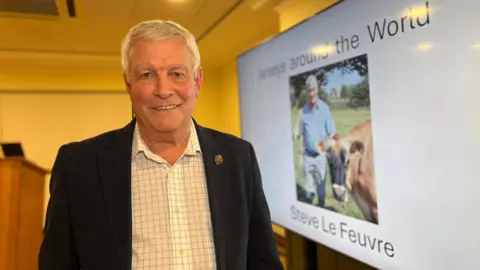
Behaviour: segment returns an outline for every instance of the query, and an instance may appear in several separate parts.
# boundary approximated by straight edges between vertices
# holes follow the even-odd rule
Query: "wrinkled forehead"
[[[193,68],[194,63],[192,55],[184,39],[179,37],[173,37],[166,39],[137,39],[133,41],[128,56],[132,67],[150,65],[179,65],[188,66],[189,68]]]

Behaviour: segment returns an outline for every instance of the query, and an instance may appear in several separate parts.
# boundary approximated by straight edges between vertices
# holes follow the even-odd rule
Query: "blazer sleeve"
[[[253,202],[250,223],[248,248],[247,261],[247,270],[256,270],[260,269],[265,270],[283,270],[284,268],[280,260],[272,227],[269,208],[264,194],[260,170],[255,152],[251,144],[250,145],[250,154],[251,166],[253,173],[253,186],[252,190],[253,194]]]
[[[67,146],[63,145],[59,150],[52,170],[50,182],[50,197],[47,208],[47,212],[45,221],[44,236],[39,252],[38,263],[39,270],[77,270],[81,268],[79,264],[70,222],[66,184],[67,184],[65,163],[67,156]]]

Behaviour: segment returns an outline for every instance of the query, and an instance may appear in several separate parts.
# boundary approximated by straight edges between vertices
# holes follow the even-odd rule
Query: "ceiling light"
[[[334,46],[330,45],[323,45],[315,47],[312,49],[312,53],[319,55],[325,54],[330,52],[334,50]]]
[[[432,44],[428,43],[422,43],[418,45],[417,48],[418,50],[423,51],[429,50],[432,46]]]
[[[254,10],[257,10],[264,6],[268,1],[269,0],[253,0],[249,1],[249,3],[250,7]]]
[[[426,15],[429,11],[429,9],[427,8],[413,8],[409,10],[409,15],[413,17],[414,16],[419,16]]]

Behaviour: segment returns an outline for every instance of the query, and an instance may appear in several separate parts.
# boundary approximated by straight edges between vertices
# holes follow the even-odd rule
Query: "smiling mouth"
[[[180,104],[178,104],[176,105],[159,106],[152,108],[159,111],[165,110],[169,110],[177,108]]]

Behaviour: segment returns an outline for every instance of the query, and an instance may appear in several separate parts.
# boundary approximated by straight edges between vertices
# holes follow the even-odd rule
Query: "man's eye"
[[[183,73],[179,72],[172,72],[171,75],[175,78],[181,78],[185,75]]]
[[[145,72],[147,73],[143,73],[141,77],[144,78],[148,79],[149,78],[150,78],[154,76],[153,72]]]

